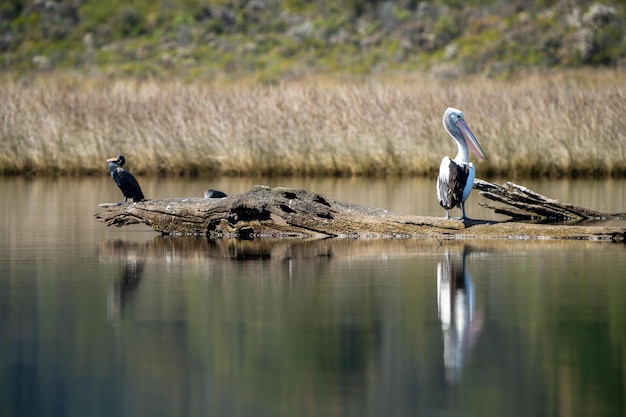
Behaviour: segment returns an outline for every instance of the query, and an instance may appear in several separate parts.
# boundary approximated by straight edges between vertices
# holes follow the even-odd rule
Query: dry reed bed
[[[354,80],[315,78],[268,86],[244,84],[186,83],[179,81],[107,80],[56,75],[23,80],[4,76],[0,88],[0,173],[9,174],[81,174],[106,173],[106,158],[122,152],[127,157],[129,169],[138,174],[197,175],[215,174],[232,175],[264,174],[271,175],[434,175],[443,155],[456,155],[456,147],[442,128],[441,117],[447,105],[461,108],[490,159],[478,162],[479,175],[626,175],[626,142],[624,116],[626,97],[626,73],[615,71],[596,72],[575,72],[526,76],[515,81],[498,81],[475,78],[439,80],[423,75],[404,75]]]

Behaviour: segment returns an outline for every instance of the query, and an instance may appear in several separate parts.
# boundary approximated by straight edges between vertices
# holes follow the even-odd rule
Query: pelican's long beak
[[[463,119],[459,119],[456,124],[470,150],[480,159],[488,159],[484,151],[473,133],[470,128],[467,124]]]

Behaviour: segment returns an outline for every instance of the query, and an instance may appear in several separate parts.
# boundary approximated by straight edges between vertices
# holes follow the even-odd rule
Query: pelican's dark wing
[[[446,156],[441,162],[437,185],[437,192],[440,205],[447,210],[460,206],[463,201],[463,192],[467,182],[470,170],[470,166],[464,164],[460,165]]]

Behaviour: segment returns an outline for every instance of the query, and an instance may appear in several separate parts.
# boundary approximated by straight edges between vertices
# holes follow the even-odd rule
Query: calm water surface
[[[109,229],[94,219],[98,202],[119,201],[122,197],[110,179],[0,179],[0,350],[0,415],[5,416],[454,416],[625,416],[626,405],[626,245],[578,242],[466,242],[401,240],[245,241],[161,237],[143,225]],[[417,214],[442,215],[434,199],[433,181],[417,180],[226,179],[206,180],[140,179],[147,197],[199,197],[207,187],[239,194],[257,183],[301,187],[343,200]],[[623,212],[626,207],[626,181],[524,182],[527,186],[555,198],[608,212]],[[467,213],[475,218],[493,216],[476,205],[481,197],[473,195]]]

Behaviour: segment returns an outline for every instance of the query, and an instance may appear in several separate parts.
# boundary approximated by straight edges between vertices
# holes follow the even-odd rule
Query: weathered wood
[[[164,235],[176,234],[250,238],[255,237],[332,237],[371,238],[534,238],[609,240],[623,241],[626,230],[626,225],[617,227],[556,225],[547,225],[476,220],[458,220],[392,213],[386,210],[343,202],[301,189],[259,186],[255,186],[249,192],[220,199],[187,198],[183,199],[159,199],[125,203],[120,205],[104,205],[105,210],[95,215],[98,219],[108,225],[122,226],[143,223]]]
[[[494,206],[484,203],[478,203],[483,206],[492,209],[497,213],[509,216],[516,220],[525,219],[558,221],[575,220],[601,220],[623,218],[623,215],[603,213],[570,204],[564,203],[548,198],[525,187],[509,182],[501,185],[478,179],[474,181],[474,188],[478,189],[483,196],[491,200],[507,204],[513,207]]]

